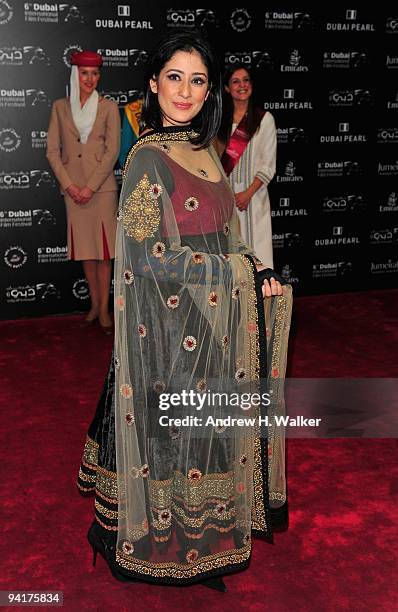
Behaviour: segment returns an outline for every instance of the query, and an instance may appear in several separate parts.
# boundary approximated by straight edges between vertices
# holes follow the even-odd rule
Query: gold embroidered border
[[[102,522],[96,514],[95,516],[95,520],[105,529],[109,531],[118,531],[118,526],[110,526]]]
[[[95,502],[95,507],[98,512],[107,518],[111,520],[118,520],[119,511],[110,510],[105,507],[96,499]]]
[[[95,483],[96,481],[96,475],[88,475],[83,472],[81,467],[80,467],[78,476],[80,480],[84,481],[82,482]]]
[[[198,533],[187,532],[183,523],[175,517],[175,522],[181,527],[183,531],[185,536],[189,539],[195,539],[197,540],[202,538],[208,529],[213,529],[221,533],[227,533],[235,528],[237,524],[233,523],[226,527],[222,527],[219,525],[211,523],[205,525],[203,529]]]
[[[160,133],[150,134],[139,139],[137,143],[131,148],[129,152],[123,169],[123,181],[127,175],[127,171],[130,163],[137,150],[146,144],[151,143],[156,143],[168,141],[187,141],[194,136],[195,136],[195,132],[191,131],[185,131],[181,132],[166,133],[162,134]]]
[[[252,510],[251,508],[252,520],[252,528],[261,531],[266,531],[267,527],[263,494],[264,487],[261,454],[260,431],[257,419],[257,425],[255,426],[254,441],[253,487]],[[252,368],[251,375],[251,380],[259,380],[260,361],[259,358],[260,350],[258,324],[257,298],[255,290],[255,284],[254,271],[252,266],[248,259],[244,256],[240,255],[248,273],[250,288],[248,292],[248,298],[249,302],[248,307],[248,313],[249,321],[256,321],[256,334],[248,334],[251,342],[250,351]]]
[[[101,491],[97,490],[96,493],[98,496],[107,502],[113,504],[118,504],[118,499],[116,498],[111,498],[104,495]]]
[[[83,459],[82,463],[88,467],[95,470],[98,465],[98,455],[99,445],[87,435],[83,453]]]
[[[225,551],[212,555],[206,556],[186,566],[175,562],[163,563],[154,563],[137,559],[132,556],[124,555],[121,551],[117,550],[116,555],[116,560],[119,565],[129,571],[135,572],[139,574],[162,578],[184,579],[194,577],[199,574],[230,565],[235,565],[243,563],[249,559],[251,551],[251,545],[249,544],[241,549],[234,549],[229,551]]]
[[[287,301],[284,296],[277,296],[277,306],[275,318],[275,326],[273,347],[272,356],[272,368],[276,368],[280,365],[281,345],[281,334],[286,312]]]
[[[277,296],[274,330],[272,350],[269,381],[269,388],[273,393],[273,401],[276,402],[280,400],[280,392],[281,380],[284,376],[280,370],[281,366],[282,338],[283,329],[288,305],[288,301],[285,296]],[[268,459],[269,481],[271,485],[271,476],[275,460],[273,451]],[[270,500],[286,501],[286,494],[274,492],[270,493]],[[271,426],[269,433],[268,445],[273,448],[275,437],[275,429]],[[278,372],[277,377],[273,379],[272,374],[275,368]]]
[[[157,507],[166,508],[170,506],[174,495],[183,498],[187,505],[195,506],[199,506],[210,497],[225,499],[232,498],[234,491],[234,472],[206,474],[197,480],[190,480],[180,472],[176,472],[174,478],[162,481],[157,481],[149,480],[148,485],[151,505]]]
[[[198,506],[192,506],[186,503],[184,499],[185,498],[175,495],[173,497],[173,501],[178,503],[182,506],[189,512],[197,512],[201,511],[204,507],[210,505],[208,504],[213,504],[224,503],[227,505],[235,501],[235,496],[232,496],[226,499],[226,498],[221,499],[220,497],[214,497],[211,499],[206,500]]]
[[[104,469],[105,468],[98,467],[97,471],[96,482],[96,489],[107,497],[112,497],[116,499],[118,498],[118,487],[117,474]]]
[[[235,516],[236,512],[235,508],[231,508],[230,510],[226,510],[222,513],[218,513],[216,509],[214,508],[205,511],[200,517],[194,518],[188,517],[184,511],[179,507],[175,504],[173,504],[173,509],[175,514],[172,516],[178,515],[183,520],[183,524],[190,527],[194,528],[198,528],[202,526],[209,518],[217,519],[221,521],[229,521]]]

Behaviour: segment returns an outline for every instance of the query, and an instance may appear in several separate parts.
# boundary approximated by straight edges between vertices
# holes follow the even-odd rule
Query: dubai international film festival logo
[[[0,130],[0,150],[7,153],[13,152],[18,149],[21,143],[21,136],[12,128],[4,128]]]
[[[6,288],[6,303],[17,303],[41,301],[45,301],[53,299],[60,299],[60,292],[53,283],[44,283],[28,284],[29,285],[10,286]]]
[[[17,245],[18,246],[11,246],[7,248],[4,254],[4,260],[7,266],[14,269],[17,269],[23,266],[27,262],[28,257],[26,252],[21,246]]]
[[[13,16],[13,9],[11,3],[10,3],[6,0],[0,0],[0,25],[5,25],[10,22]]]
[[[79,8],[74,4],[67,3],[59,4],[60,19],[65,23],[80,24],[84,24],[85,20],[81,13]]]
[[[219,22],[214,11],[210,9],[200,8],[197,9],[182,8],[178,9],[167,9],[166,16],[166,22],[168,27],[177,28],[177,27],[190,28],[198,28],[217,27],[219,26]]]
[[[264,16],[264,26],[266,30],[294,30],[299,31],[312,29],[314,26],[314,22],[309,12],[285,11],[272,11],[266,10]]]
[[[59,8],[58,4],[53,2],[48,1],[46,2],[24,2],[24,12],[25,22],[34,23],[58,23],[59,19]]]
[[[32,107],[40,106],[44,106],[51,107],[52,103],[47,94],[44,90],[32,89],[26,89],[26,100],[28,104]]]
[[[50,66],[50,60],[48,55],[45,50],[41,47],[29,46],[24,46],[23,48],[24,56],[26,61],[29,65],[36,64],[40,64],[46,66]]]
[[[368,54],[363,51],[344,51],[336,49],[334,50],[328,50],[323,52],[323,68],[328,69],[359,69],[364,68],[369,65],[370,61]]]
[[[390,245],[398,243],[398,227],[389,227],[391,228],[376,229],[372,229],[369,236],[369,240],[370,244],[375,245]]]
[[[231,67],[235,64],[241,64],[257,70],[262,69],[274,70],[274,61],[268,51],[264,50],[255,50],[253,51],[226,51],[224,58],[225,66]]]
[[[249,29],[252,21],[251,17],[246,8],[238,8],[234,9],[231,15],[230,20],[231,27],[238,32],[243,32]]]

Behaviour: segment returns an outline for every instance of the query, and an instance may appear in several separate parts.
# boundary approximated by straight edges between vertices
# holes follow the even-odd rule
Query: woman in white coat
[[[267,187],[275,174],[276,164],[276,130],[273,115],[254,106],[252,100],[253,87],[251,75],[247,67],[235,65],[228,69],[224,78],[225,100],[223,111],[223,118],[216,145],[221,161],[234,193],[240,224],[241,233],[244,241],[251,246],[259,259],[267,267],[273,268],[272,234],[270,200]]]

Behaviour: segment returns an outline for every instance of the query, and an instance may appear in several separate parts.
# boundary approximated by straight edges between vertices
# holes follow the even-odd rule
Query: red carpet
[[[223,594],[198,586],[184,588],[151,586],[143,584],[124,585],[115,581],[101,558],[93,569],[86,533],[93,516],[92,501],[79,496],[75,483],[87,426],[93,416],[110,355],[112,340],[102,335],[98,327],[86,329],[79,328],[80,315],[0,322],[3,408],[1,412],[2,484],[0,492],[2,511],[0,551],[2,566],[0,590],[63,590],[65,611],[92,610],[110,612],[187,609],[286,612],[352,610],[398,611],[398,589],[396,575],[398,564],[398,476],[396,440],[289,440],[290,530],[275,536],[275,546],[256,540],[251,565],[248,571],[225,578],[229,593]],[[289,377],[398,377],[398,290],[300,298],[296,300],[289,366]],[[382,321],[381,328],[374,325],[379,317]]]

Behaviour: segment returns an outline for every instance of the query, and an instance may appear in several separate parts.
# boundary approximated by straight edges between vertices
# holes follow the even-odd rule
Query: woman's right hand
[[[73,199],[76,204],[81,204],[82,200],[80,192],[80,188],[75,185],[76,184],[71,184],[66,190],[69,196]]]

